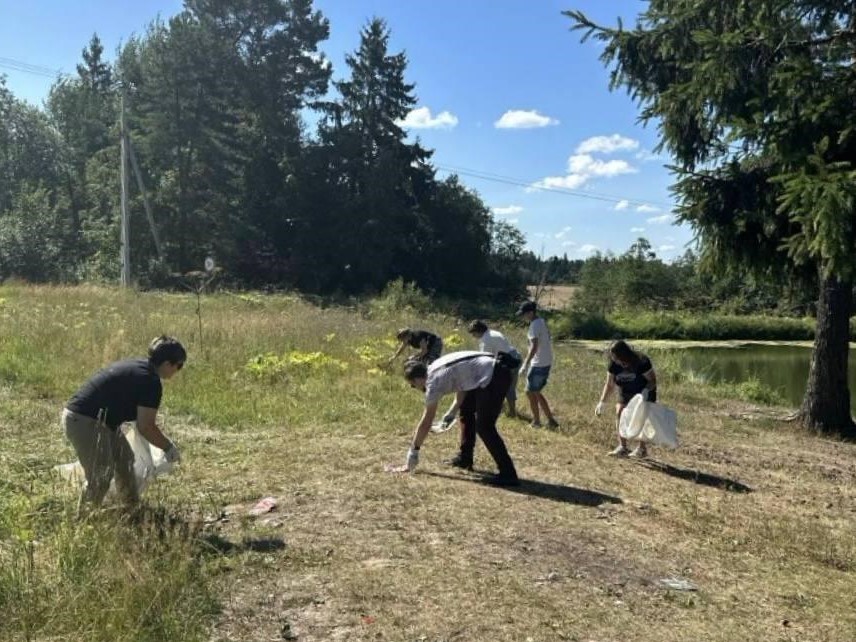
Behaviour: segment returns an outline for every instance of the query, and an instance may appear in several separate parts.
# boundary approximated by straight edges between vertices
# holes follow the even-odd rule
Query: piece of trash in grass
[[[399,464],[401,465],[388,463],[384,465],[384,471],[390,473],[401,473],[408,472],[407,464]]]
[[[681,591],[697,591],[698,587],[687,580],[674,577],[669,578],[663,578],[659,580],[659,584],[664,587],[672,590]]]
[[[277,500],[273,497],[268,496],[258,501],[247,513],[252,516],[258,516],[273,511],[277,506]]]

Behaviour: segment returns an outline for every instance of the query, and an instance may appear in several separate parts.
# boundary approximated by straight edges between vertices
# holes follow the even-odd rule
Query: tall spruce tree
[[[662,138],[661,145],[674,156],[679,220],[691,223],[700,240],[703,261],[720,269],[755,270],[769,277],[797,281],[808,276],[820,280],[816,336],[807,389],[798,417],[807,429],[856,438],[856,429],[851,417],[847,373],[849,323],[856,256],[854,249],[856,218],[856,14],[851,0],[651,0],[633,29],[609,28],[595,24],[579,11],[566,12],[576,28],[604,43],[603,61],[612,67],[611,86],[625,88],[641,104],[641,120],[657,122]]]
[[[82,51],[83,62],[77,65],[77,76],[60,78],[51,88],[46,106],[52,123],[60,134],[64,143],[63,172],[63,187],[68,198],[72,233],[76,236],[81,233],[81,213],[90,206],[86,168],[88,162],[98,152],[109,147],[118,148],[118,114],[115,88],[113,87],[112,68],[103,58],[103,47],[98,36],[94,33],[87,48]]]
[[[433,170],[426,164],[430,154],[417,143],[408,143],[400,122],[415,104],[414,86],[404,80],[407,61],[405,53],[390,54],[389,49],[390,33],[383,19],[375,18],[362,29],[359,49],[345,58],[351,77],[334,84],[342,97],[338,102],[327,105],[327,116],[320,128],[320,136],[327,153],[327,182],[339,197],[338,214],[332,221],[325,212],[314,211],[310,234],[323,245],[338,247],[337,258],[325,268],[332,282],[347,291],[377,289],[396,277],[421,281],[425,268],[419,249],[432,232],[419,207],[421,197],[433,187]]]

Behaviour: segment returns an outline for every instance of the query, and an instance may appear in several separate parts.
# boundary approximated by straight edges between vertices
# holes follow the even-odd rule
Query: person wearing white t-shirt
[[[455,467],[472,470],[476,434],[480,437],[497,465],[499,472],[487,481],[497,486],[516,486],[520,483],[512,460],[501,437],[497,431],[496,424],[511,378],[511,370],[504,361],[484,352],[463,351],[446,354],[428,366],[412,360],[405,365],[404,375],[410,386],[425,392],[425,409],[415,430],[405,465],[390,469],[394,472],[407,472],[413,470],[418,464],[420,449],[431,428],[441,398],[455,392],[460,409],[461,439],[459,453],[446,463]]]
[[[520,354],[502,333],[494,329],[490,329],[484,321],[476,320],[471,323],[468,328],[469,333],[479,342],[478,350],[493,354],[506,353],[522,364],[522,358]],[[518,369],[514,368],[512,375],[512,382],[506,395],[507,409],[507,416],[514,419],[518,416],[516,409],[516,391],[518,376]]]
[[[553,361],[552,343],[549,330],[543,318],[537,315],[537,304],[532,301],[527,301],[521,305],[517,311],[518,315],[523,317],[529,324],[527,336],[529,341],[529,349],[525,360],[520,370],[520,374],[526,376],[526,390],[533,418],[530,426],[537,428],[541,427],[540,415],[542,410],[546,418],[548,427],[553,428],[558,427],[558,423],[553,415],[548,402],[542,391],[547,383]]]

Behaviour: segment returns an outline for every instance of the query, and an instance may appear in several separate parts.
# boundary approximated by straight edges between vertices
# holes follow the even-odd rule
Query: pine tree
[[[856,47],[856,13],[850,0],[733,0],[652,0],[633,29],[601,27],[579,12],[566,12],[577,28],[605,43],[603,61],[612,66],[612,87],[624,87],[641,105],[641,120],[657,122],[664,147],[674,156],[679,219],[691,224],[700,238],[703,262],[724,270],[753,270],[771,278],[785,278],[793,284],[810,277],[819,280],[816,338],[806,394],[799,415],[805,428],[856,438],[856,427],[851,419],[847,373],[849,322],[856,255],[853,250],[856,228],[856,90],[853,75]]]

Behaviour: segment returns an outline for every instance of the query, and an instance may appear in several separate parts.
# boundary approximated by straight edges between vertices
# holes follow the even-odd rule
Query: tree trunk
[[[856,439],[856,429],[850,413],[850,400],[848,376],[849,324],[852,300],[852,282],[831,278],[821,277],[817,314],[816,334],[806,391],[799,415],[800,422],[806,429],[823,434],[834,434],[850,439]]]

